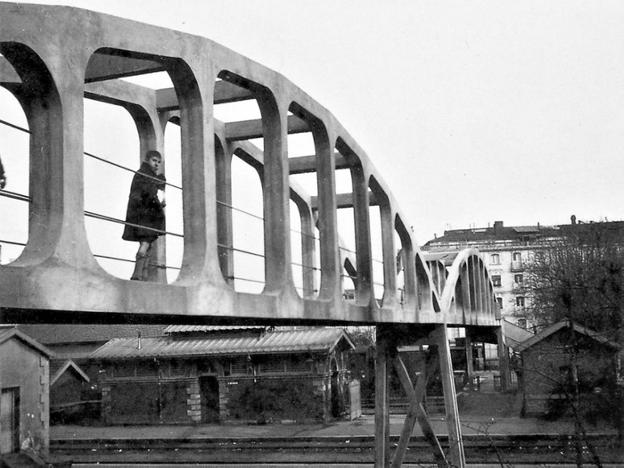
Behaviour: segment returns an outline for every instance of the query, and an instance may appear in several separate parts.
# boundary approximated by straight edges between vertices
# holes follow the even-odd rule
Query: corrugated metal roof
[[[112,325],[100,324],[21,324],[16,327],[24,333],[41,343],[48,345],[74,343],[90,343],[105,342],[113,338],[130,337],[136,337],[139,331],[142,337],[149,337],[162,336],[166,325],[140,325],[116,324]]]
[[[201,325],[170,325],[165,328],[164,333],[180,333],[201,332],[224,331],[236,330],[259,329],[263,329],[267,326],[249,325],[215,325],[211,326]]]
[[[330,351],[344,336],[349,346],[353,346],[343,329],[332,328],[313,328],[315,329],[270,332],[259,336],[236,336],[175,339],[171,336],[141,339],[141,348],[138,350],[138,339],[123,338],[111,340],[92,353],[90,357],[94,359],[114,359],[185,356],[268,354],[288,352],[323,351]]]

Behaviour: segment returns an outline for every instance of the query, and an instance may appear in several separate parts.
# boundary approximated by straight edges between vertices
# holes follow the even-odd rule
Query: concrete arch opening
[[[2,168],[5,177],[4,186],[0,191],[0,219],[12,221],[0,223],[0,265],[6,265],[11,263],[20,256],[28,240],[28,225],[30,206],[29,197],[30,189],[29,185],[30,161],[29,151],[30,137],[27,119],[18,99],[9,88],[0,87],[0,153]]]

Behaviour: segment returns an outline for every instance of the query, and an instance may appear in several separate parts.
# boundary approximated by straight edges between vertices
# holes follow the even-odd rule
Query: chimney
[[[497,233],[501,231],[503,227],[503,221],[495,221],[494,224],[494,232]]]
[[[576,224],[576,217],[573,213],[573,215],[571,215],[570,220],[571,220],[571,224],[574,225]]]

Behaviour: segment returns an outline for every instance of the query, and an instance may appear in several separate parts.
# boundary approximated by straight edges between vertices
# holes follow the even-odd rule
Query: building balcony
[[[511,271],[514,272],[519,272],[524,270],[524,263],[520,260],[516,261],[512,261],[511,264]]]

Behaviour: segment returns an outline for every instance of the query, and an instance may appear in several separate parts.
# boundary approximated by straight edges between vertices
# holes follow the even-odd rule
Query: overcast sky
[[[572,213],[582,220],[624,220],[624,184],[618,182],[623,171],[624,125],[624,2],[532,1],[354,1],[118,0],[57,1],[48,3],[82,7],[205,36],[285,75],[330,111],[360,144],[390,187],[421,244],[448,228],[481,227],[501,219],[508,225],[567,223]]]

